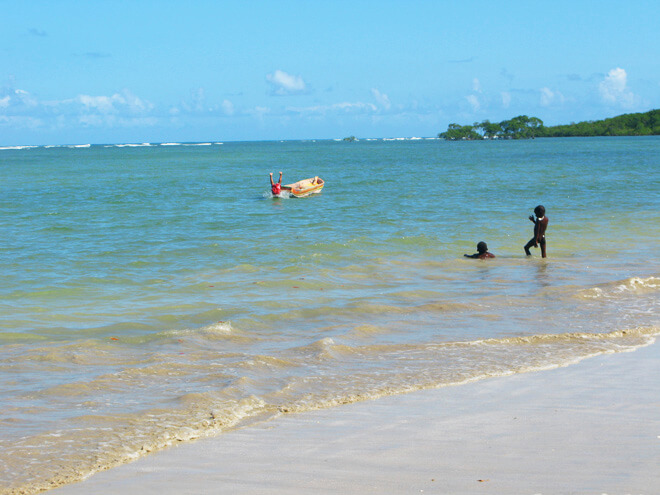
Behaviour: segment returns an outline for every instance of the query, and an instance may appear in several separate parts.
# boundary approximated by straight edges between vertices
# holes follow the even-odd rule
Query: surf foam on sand
[[[635,351],[595,357],[567,367],[397,396],[327,410],[285,416],[280,419],[174,448],[53,491],[54,495],[137,493],[157,495],[199,493],[277,494],[328,493],[435,493],[472,494],[487,484],[489,494],[533,493],[653,493],[660,484],[660,417],[656,414],[660,405],[660,346],[653,344]]]

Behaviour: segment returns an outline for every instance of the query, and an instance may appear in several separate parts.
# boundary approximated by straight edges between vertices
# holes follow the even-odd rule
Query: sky
[[[540,118],[547,125],[565,124],[660,108],[660,1],[467,1],[433,0],[381,1],[341,0],[205,1],[136,0],[130,1],[0,0],[0,146],[75,144],[186,142],[399,137],[431,137],[445,131],[450,123],[498,122],[521,114]]]

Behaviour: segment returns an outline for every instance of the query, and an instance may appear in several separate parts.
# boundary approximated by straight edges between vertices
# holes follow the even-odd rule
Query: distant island
[[[577,137],[600,136],[637,136],[660,135],[660,110],[656,109],[645,113],[626,114],[611,118],[597,121],[589,121],[546,127],[540,119],[523,115],[497,123],[492,123],[487,120],[469,125],[450,124],[446,132],[438,134],[439,138],[450,140],[518,139],[533,139],[537,137]]]

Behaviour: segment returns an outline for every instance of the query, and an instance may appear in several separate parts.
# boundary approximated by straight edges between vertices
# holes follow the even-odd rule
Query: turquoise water
[[[650,343],[660,330],[660,258],[654,249],[660,234],[660,138],[541,139],[526,141],[447,142],[434,140],[207,143],[196,145],[106,146],[0,149],[0,265],[3,279],[0,296],[0,486],[28,492],[74,480],[176,442],[223,431],[292,411],[298,412],[387,395],[568,364],[593,355],[632,349]],[[304,199],[270,197],[268,173],[283,170],[285,183],[317,175],[327,181],[322,193]],[[527,218],[541,202],[550,220],[547,237],[549,259],[525,258],[522,247],[532,236],[533,226]],[[497,257],[485,262],[463,258],[483,239]]]

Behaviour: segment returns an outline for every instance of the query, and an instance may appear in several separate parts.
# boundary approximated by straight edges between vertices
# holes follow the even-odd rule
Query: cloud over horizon
[[[295,76],[278,69],[272,73],[266,75],[266,79],[271,86],[271,95],[283,96],[290,95],[306,94],[308,91],[307,85],[301,76]]]
[[[80,94],[72,98],[48,101],[40,100],[26,90],[6,87],[0,89],[0,122],[15,128],[38,129],[51,129],[79,125],[98,127],[107,127],[149,125],[153,124],[155,119],[151,114],[156,107],[148,101],[138,97],[128,90],[117,92],[109,96],[101,95]]]
[[[76,103],[80,103],[85,110],[102,114],[128,112],[133,114],[137,113],[141,113],[152,110],[155,107],[150,102],[143,100],[133,94],[128,89],[120,93],[116,93],[111,96],[92,96],[84,94],[80,95],[70,102]]]
[[[372,95],[378,104],[384,108],[385,110],[389,110],[391,107],[391,103],[387,94],[381,93],[377,88],[372,88],[371,91]]]
[[[627,74],[625,70],[621,68],[616,68],[610,70],[604,80],[599,83],[599,91],[601,98],[605,103],[613,105],[619,105],[625,108],[629,108],[633,106],[635,99],[635,95],[627,88]]]
[[[540,91],[540,105],[543,107],[547,107],[552,106],[558,104],[560,105],[564,103],[565,99],[562,93],[558,91],[554,90],[554,91],[547,87],[543,87]]]

